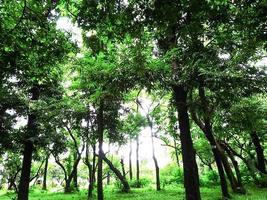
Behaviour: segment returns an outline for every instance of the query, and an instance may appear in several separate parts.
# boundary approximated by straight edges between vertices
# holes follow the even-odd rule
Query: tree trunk
[[[70,193],[72,188],[71,187],[71,182],[72,182],[75,175],[75,168],[76,170],[81,159],[81,154],[79,154],[77,158],[74,162],[73,167],[72,165],[72,170],[71,172],[65,181],[66,185],[65,189],[65,193]]]
[[[97,118],[97,125],[98,141],[99,145],[98,152],[98,163],[97,180],[97,196],[98,200],[104,200],[103,187],[103,161],[104,153],[102,147],[103,149],[103,135],[104,131],[103,116],[103,102],[100,102],[99,111],[98,109]]]
[[[27,133],[27,137],[25,142],[24,143],[23,159],[21,175],[19,184],[18,193],[18,200],[28,200],[29,186],[30,180],[31,166],[33,150],[34,148],[33,143],[31,139],[35,136],[37,135],[37,117],[35,113],[31,111],[29,115],[28,116]],[[31,100],[35,101],[39,99],[39,89],[37,86],[33,87],[31,91],[32,95]]]
[[[182,150],[183,167],[184,173],[184,184],[186,195],[186,200],[200,200],[199,179],[198,171],[195,154],[195,149],[194,149],[190,131],[189,118],[188,114],[187,99],[187,93],[184,87],[175,85],[174,87],[173,85],[173,91],[175,99],[175,103],[177,108],[180,133],[181,146]]]
[[[124,192],[128,192],[130,191],[130,187],[126,179],[121,173],[112,163],[103,153],[102,156],[101,154],[102,158],[109,167],[114,173],[121,182],[123,186],[122,191]],[[100,154],[99,156],[100,158]]]
[[[124,165],[124,161],[122,157],[120,161],[122,170],[122,174],[124,178],[125,180],[126,178],[126,174]]]
[[[255,147],[257,158],[257,169],[264,174],[267,174],[266,170],[264,154],[264,150],[260,143],[260,140],[256,132],[253,132],[249,135],[251,135],[252,141]]]
[[[219,143],[216,143],[221,155],[222,162],[224,167],[224,169],[226,173],[232,189],[234,193],[240,193],[238,189],[238,185],[237,180],[234,175],[228,160],[224,152]]]
[[[141,185],[140,184],[140,176],[139,161],[139,137],[137,134],[136,143],[136,175],[137,187],[138,189]]]
[[[72,170],[74,170],[73,173],[74,174],[73,177],[73,184],[76,191],[80,190],[78,188],[78,171],[77,170],[78,166],[77,166]],[[77,158],[77,155],[75,151],[74,153],[73,157],[74,155],[74,160],[78,159]]]
[[[212,148],[212,151],[214,156],[218,171],[220,177],[220,181],[222,194],[224,198],[230,198],[230,196],[228,190],[227,183],[224,171],[223,164],[222,162],[220,153],[218,149],[213,135],[212,132],[208,131],[206,131],[205,134]],[[209,125],[207,125],[209,126],[204,126],[208,129],[207,127],[211,126]]]
[[[153,126],[151,121],[149,120],[151,136],[152,153],[152,157],[154,162],[156,175],[156,189],[158,192],[161,188],[160,187],[160,179],[159,168],[156,156],[155,155],[154,139],[153,132]]]
[[[44,170],[43,179],[42,190],[47,190],[47,173],[48,167],[49,155],[49,153],[46,157]]]
[[[71,185],[71,180],[69,179],[68,178],[65,182],[65,186],[64,191],[65,193],[69,193],[72,192]]]
[[[221,156],[220,152],[216,143],[215,136],[214,138],[211,122],[209,115],[210,115],[208,107],[208,103],[206,97],[204,85],[204,81],[203,81],[202,77],[199,77],[199,94],[201,101],[202,106],[204,114],[204,126],[200,127],[203,131],[208,141],[212,148],[212,150],[215,160],[220,178],[220,183],[221,187],[222,195],[224,198],[230,198],[230,196],[228,190],[227,183],[223,167]],[[196,120],[196,116],[194,113],[192,118]]]
[[[95,180],[95,164],[96,158],[95,149],[95,145],[93,145],[93,153],[92,164],[90,163],[89,156],[89,145],[87,141],[86,148],[86,155],[85,162],[88,168],[88,175],[89,179],[88,190],[88,194],[87,196],[88,200],[93,199],[93,192]]]
[[[30,177],[31,167],[31,163],[33,151],[33,145],[31,141],[27,141],[24,145],[24,149],[23,156],[24,154],[23,160],[21,176],[19,184],[18,199],[19,200],[28,200],[29,187]]]
[[[180,169],[179,153],[177,147],[178,149],[177,144],[175,137],[173,137],[174,144],[175,150],[175,156],[177,165]]]
[[[233,155],[237,156],[239,158],[244,162],[254,181],[257,186],[259,183],[259,181],[256,175],[256,171],[253,166],[254,165],[249,164],[251,163],[247,161],[242,155],[238,153],[228,144],[224,141],[223,143],[225,147],[226,146],[229,151],[231,151]]]
[[[242,182],[241,173],[239,168],[238,163],[235,159],[235,158],[232,152],[222,143],[220,143],[220,144],[226,152],[228,155],[234,167],[236,173],[237,181],[238,188],[237,189],[241,192],[239,193],[246,194],[246,191],[244,187],[243,186]]]
[[[129,159],[129,177],[131,181],[133,177],[132,170],[132,141],[130,138],[130,144]]]

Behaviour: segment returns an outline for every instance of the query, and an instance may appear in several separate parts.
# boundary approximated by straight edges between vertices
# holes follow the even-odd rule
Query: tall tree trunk
[[[252,141],[255,147],[257,158],[257,166],[256,166],[258,170],[264,174],[267,174],[266,170],[264,154],[264,150],[261,144],[260,145],[260,140],[256,132],[253,132],[249,135],[251,135]]]
[[[141,185],[140,184],[140,176],[139,161],[139,135],[137,135],[136,142],[136,175],[137,187],[138,189]]]
[[[49,154],[47,154],[45,162],[44,170],[43,179],[42,190],[47,190],[47,174],[48,166],[49,158]]]
[[[212,148],[212,151],[214,156],[218,171],[220,179],[221,188],[223,197],[226,198],[230,198],[230,196],[228,190],[227,183],[224,171],[223,164],[222,162],[220,153],[218,149],[213,135],[211,131],[212,130],[206,130],[205,133],[206,136]],[[212,125],[205,125],[206,129],[210,129],[211,128],[207,128],[211,126]]]
[[[198,169],[196,161],[195,151],[192,140],[190,130],[188,111],[187,102],[187,93],[184,87],[185,86],[179,86],[175,85],[174,87],[173,85],[173,91],[176,105],[178,113],[178,117],[180,133],[181,146],[182,150],[183,167],[184,173],[184,184],[186,195],[186,200],[199,200],[201,199],[199,187],[199,180]]]
[[[88,168],[88,175],[89,179],[88,190],[88,194],[87,196],[88,200],[94,199],[93,198],[93,192],[95,180],[95,166],[96,160],[95,145],[93,145],[93,151],[92,164],[90,163],[89,156],[89,145],[87,141],[86,148],[86,155],[85,162]]]
[[[27,141],[24,145],[24,149],[23,153],[24,157],[23,158],[23,162],[21,176],[19,184],[18,199],[19,200],[28,200],[29,187],[30,177],[31,168],[31,164],[33,149],[33,145],[31,141]]]
[[[245,188],[243,186],[242,181],[241,174],[238,163],[235,159],[235,157],[233,153],[222,143],[220,141],[220,144],[226,152],[228,155],[234,167],[237,179],[237,184],[238,188],[237,189],[241,192],[239,193],[245,194],[246,192]]]
[[[253,179],[256,185],[260,184],[259,183],[259,181],[256,175],[256,171],[257,171],[253,165],[251,165],[251,163],[245,159],[242,155],[237,152],[228,144],[227,144],[224,140],[223,145],[227,147],[227,150],[228,148],[230,152],[231,151],[233,155],[234,155],[241,159],[245,164]]]
[[[226,155],[225,155],[224,151],[219,143],[216,142],[216,143],[221,155],[221,159],[224,167],[224,169],[226,173],[232,189],[234,193],[240,193],[239,188],[238,190],[238,185],[237,180],[234,175],[228,160]]]
[[[76,170],[81,159],[81,156],[83,149],[80,154],[78,156],[76,160],[75,160],[73,165],[72,168],[71,172],[65,181],[66,184],[65,189],[65,193],[67,193],[71,192],[71,182],[72,182],[75,175],[75,168]],[[85,147],[81,148],[84,149],[84,148]]]
[[[159,168],[157,159],[155,155],[154,139],[153,130],[153,126],[151,121],[149,120],[151,136],[152,153],[152,157],[154,162],[156,175],[156,189],[158,192],[161,188],[160,187],[160,179]]]
[[[64,192],[67,193],[71,193],[72,192],[71,185],[71,181],[72,180],[68,179],[65,181],[65,185]]]
[[[73,175],[74,173],[73,178],[73,184],[76,191],[80,190],[78,188],[78,171],[77,170],[78,166],[77,166],[72,170],[74,170]],[[77,154],[75,151],[73,155],[74,156],[74,160],[78,159],[77,158]]]
[[[32,156],[34,147],[31,138],[37,135],[37,117],[35,113],[31,111],[30,110],[30,114],[28,116],[27,133],[27,137],[25,142],[24,143],[23,159],[21,175],[19,184],[18,193],[18,200],[28,200],[29,187],[30,179],[31,168]],[[37,86],[33,87],[31,91],[32,95],[31,100],[35,101],[39,99],[39,89]]]
[[[175,151],[175,155],[177,166],[180,168],[179,154],[177,144],[175,137],[173,137]]]
[[[122,174],[124,178],[125,180],[126,178],[126,174],[124,165],[124,161],[122,157],[120,161],[122,170]]]
[[[110,181],[111,177],[110,170],[109,171],[108,169],[106,178],[107,180],[107,185],[110,185]],[[110,152],[110,143],[109,141],[108,148],[108,152]],[[112,159],[113,159],[113,158],[112,157]]]
[[[106,161],[105,162],[114,173],[116,176],[121,182],[123,186],[122,191],[124,192],[128,192],[130,191],[130,187],[126,179],[121,173],[112,163],[103,153],[101,156],[102,156],[102,160]],[[100,157],[100,155],[98,156]]]
[[[131,181],[133,177],[132,170],[132,139],[130,139],[130,144],[129,159],[129,177]]]
[[[204,126],[199,123],[201,122],[197,122],[197,123],[203,131],[208,141],[212,148],[212,150],[215,160],[220,178],[220,183],[221,187],[222,195],[225,198],[230,198],[230,196],[228,190],[227,183],[223,167],[223,165],[220,152],[216,143],[215,136],[214,138],[211,122],[209,115],[210,115],[208,103],[206,97],[204,85],[204,81],[203,81],[202,77],[199,77],[199,94],[204,114]],[[192,114],[193,118],[196,122],[197,120],[196,114]]]
[[[103,148],[103,135],[104,131],[103,112],[103,102],[100,102],[100,104],[97,115],[97,125],[98,141],[99,145],[98,150],[98,163],[97,180],[97,196],[98,200],[104,200],[103,187],[103,159],[104,155]]]

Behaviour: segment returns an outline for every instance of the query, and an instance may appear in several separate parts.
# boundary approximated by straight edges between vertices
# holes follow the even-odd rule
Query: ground
[[[128,194],[124,194],[120,192],[116,189],[108,188],[105,189],[105,199],[108,200],[179,200],[183,200],[184,195],[183,186],[170,186],[172,187],[165,188],[161,191],[158,192],[151,188],[134,189]],[[72,194],[65,194],[61,192],[46,192],[36,189],[30,191],[30,200],[86,200],[86,191],[82,191]],[[232,195],[232,200],[267,200],[267,189],[261,188],[257,188],[247,187],[248,191],[246,195]],[[202,187],[201,190],[202,200],[220,200],[220,192],[219,187]],[[0,191],[0,200],[10,200],[14,198],[14,194],[4,191]]]

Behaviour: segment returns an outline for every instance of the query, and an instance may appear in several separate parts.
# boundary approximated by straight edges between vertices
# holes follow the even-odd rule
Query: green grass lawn
[[[134,200],[176,200],[183,199],[184,195],[184,191],[182,186],[172,186],[162,190],[162,191],[158,192],[151,188],[133,189],[128,194],[124,194],[115,189],[109,188],[105,188],[105,199],[110,200],[125,200],[129,199]],[[51,193],[53,192],[46,192],[38,190],[33,190],[30,194],[30,200],[86,200],[86,191],[83,191],[72,194],[65,194],[61,192]],[[255,188],[248,188],[248,191],[246,195],[232,195],[232,199],[237,200],[267,200],[267,189]],[[201,190],[202,199],[207,200],[217,200],[221,199],[220,196],[220,191],[218,187],[211,188],[203,187]],[[11,200],[14,196],[14,194],[5,192],[6,191],[0,191],[0,200]]]

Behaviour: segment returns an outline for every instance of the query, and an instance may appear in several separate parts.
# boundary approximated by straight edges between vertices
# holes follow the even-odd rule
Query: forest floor
[[[158,192],[152,188],[132,189],[130,193],[126,194],[120,193],[117,189],[107,188],[105,190],[105,199],[108,200],[168,200],[183,200],[184,196],[184,191],[182,186],[177,187],[171,186],[173,187],[167,187]],[[82,191],[70,194],[65,194],[61,192],[49,192],[43,191],[36,189],[30,191],[30,200],[86,200],[86,191]],[[246,195],[232,195],[232,200],[267,200],[267,189],[261,188],[257,188],[247,187],[248,191]],[[201,187],[201,195],[203,200],[221,200],[220,193],[220,187]],[[14,193],[8,193],[5,191],[0,191],[0,200],[10,200],[14,199]]]

